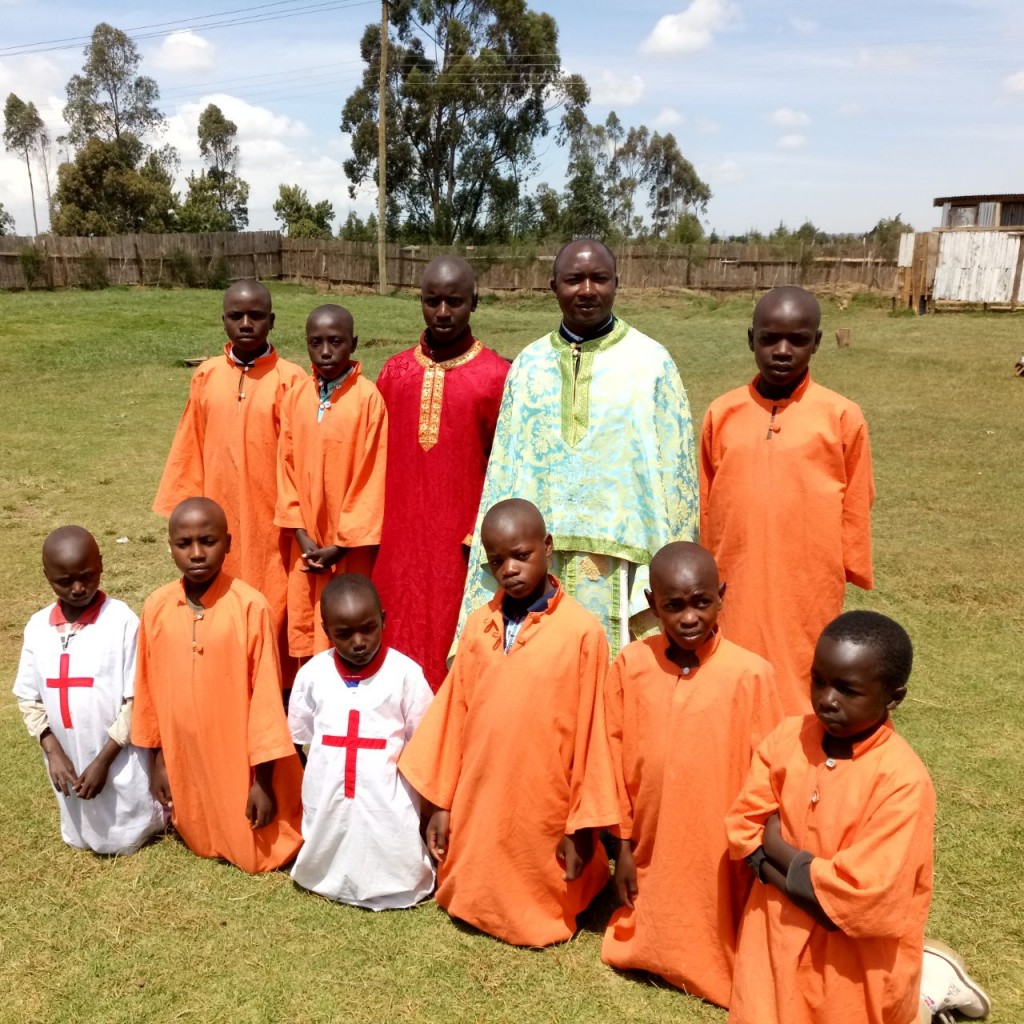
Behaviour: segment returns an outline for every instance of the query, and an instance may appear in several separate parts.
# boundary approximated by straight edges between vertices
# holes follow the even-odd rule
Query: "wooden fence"
[[[35,244],[41,269],[31,286],[61,288],[103,285],[150,285],[203,284],[212,277],[232,280],[248,278],[321,282],[329,285],[376,288],[378,281],[375,243],[290,238],[271,232],[145,235],[86,238],[42,236],[37,240],[15,236],[0,237],[0,289],[26,289],[23,251]],[[812,247],[790,253],[769,244],[700,243],[688,247],[649,243],[623,246],[617,251],[620,287],[634,289],[689,289],[714,293],[759,292],[780,284],[800,284],[817,291],[895,290],[896,260],[879,257],[861,247],[846,253]],[[480,288],[486,291],[547,291],[555,247],[541,247],[529,252],[507,248],[453,248],[387,245],[387,278],[391,288],[417,288],[424,265],[441,252],[459,252],[476,267]]]

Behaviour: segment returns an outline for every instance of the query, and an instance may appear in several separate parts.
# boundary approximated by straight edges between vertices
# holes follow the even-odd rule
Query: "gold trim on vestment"
[[[471,347],[465,352],[458,356],[442,362],[434,362],[418,346],[414,351],[415,360],[425,369],[421,392],[418,432],[418,441],[422,450],[429,451],[438,441],[440,426],[445,372],[463,366],[477,356],[482,351],[483,345],[476,339]]]

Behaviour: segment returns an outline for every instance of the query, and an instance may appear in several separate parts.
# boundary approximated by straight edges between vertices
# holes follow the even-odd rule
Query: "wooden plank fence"
[[[69,288],[102,284],[164,286],[206,283],[212,274],[230,281],[248,277],[323,283],[330,286],[375,288],[377,284],[377,255],[375,243],[288,238],[275,231],[231,233],[143,235],[85,238],[42,236],[37,240],[15,236],[0,237],[0,290],[23,289],[28,285],[19,253],[35,244],[43,265],[32,287]],[[896,260],[878,257],[856,245],[850,253],[810,247],[793,253],[768,244],[703,243],[686,246],[649,243],[622,246],[617,252],[621,288],[637,289],[689,289],[714,293],[759,292],[780,284],[800,284],[819,292],[877,290],[892,292],[896,284]],[[547,291],[555,247],[539,247],[533,251],[500,247],[454,248],[389,244],[387,248],[388,285],[393,288],[417,288],[424,266],[440,252],[459,252],[475,266],[481,290],[498,292]]]

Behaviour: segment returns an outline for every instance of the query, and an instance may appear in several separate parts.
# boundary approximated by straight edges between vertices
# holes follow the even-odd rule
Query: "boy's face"
[[[356,667],[362,667],[369,663],[380,648],[384,621],[384,616],[369,593],[355,592],[333,599],[321,607],[322,622],[325,633],[343,661]]]
[[[102,571],[102,560],[98,549],[91,545],[65,544],[43,555],[44,575],[61,604],[76,609],[84,609],[92,602],[99,588]]]
[[[340,313],[323,312],[311,314],[306,323],[306,336],[309,358],[321,377],[329,381],[335,379],[347,370],[351,362],[351,357],[357,346],[358,340],[353,333],[353,325],[349,318]]]
[[[804,374],[814,353],[818,350],[821,338],[820,326],[816,318],[798,302],[786,298],[760,306],[753,325],[748,331],[748,343],[762,379],[771,386],[783,388],[796,381]]]
[[[242,356],[254,355],[263,349],[274,324],[274,317],[269,299],[261,292],[244,289],[228,289],[224,297],[222,321],[228,338],[236,352]]]
[[[485,551],[489,568],[496,581],[512,599],[528,598],[541,588],[547,577],[549,560],[554,550],[550,534],[543,534],[528,524],[522,524],[513,517],[486,524],[481,533],[481,541]]]
[[[583,335],[602,326],[611,315],[616,295],[618,281],[613,260],[603,247],[582,242],[579,247],[571,246],[561,254],[557,270],[550,284],[559,305],[565,325],[573,334]]]
[[[890,711],[901,703],[906,693],[906,686],[891,690],[881,679],[881,654],[875,646],[824,636],[818,640],[811,671],[811,701],[815,713],[830,735],[841,738],[850,738],[866,731],[882,722]]]
[[[651,589],[646,594],[650,608],[658,618],[663,632],[670,643],[683,650],[695,651],[703,645],[711,635],[716,625],[726,587],[724,583],[719,583],[717,571],[707,566],[679,560],[667,571],[651,575]]]
[[[431,347],[444,348],[462,339],[469,327],[470,319],[477,306],[477,296],[474,289],[474,282],[465,270],[461,272],[457,266],[443,263],[427,268],[421,284],[421,308],[425,324],[430,333]]]
[[[173,517],[169,526],[169,541],[174,562],[186,582],[198,585],[206,584],[212,581],[220,570],[231,545],[231,538],[224,525],[200,509],[183,511]]]

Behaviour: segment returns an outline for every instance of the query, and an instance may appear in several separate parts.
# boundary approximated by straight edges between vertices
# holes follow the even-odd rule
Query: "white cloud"
[[[865,112],[864,107],[859,103],[854,101],[842,104],[836,111],[837,116],[845,118],[854,118],[862,116]]]
[[[810,122],[810,117],[804,112],[787,107],[782,107],[777,109],[770,115],[769,119],[772,124],[778,127],[785,128],[799,128],[807,126]]]
[[[213,70],[217,65],[217,58],[214,46],[206,39],[190,30],[173,32],[165,38],[152,56],[152,65],[159,70],[186,74]]]
[[[808,143],[805,135],[798,133],[789,133],[780,137],[778,141],[778,145],[780,149],[795,150],[803,148]]]
[[[680,125],[684,123],[685,119],[681,113],[675,109],[670,107],[663,107],[656,115],[651,122],[654,127],[660,129],[672,128]]]
[[[1024,71],[1019,71],[1004,78],[1003,83],[1004,89],[1011,92],[1024,92]]]
[[[638,75],[633,75],[621,77],[608,70],[603,70],[592,81],[591,85],[593,102],[600,104],[614,104],[624,106],[629,106],[637,103],[643,96],[645,89],[644,80]]]
[[[698,119],[695,123],[696,130],[702,134],[714,134],[718,132],[720,128],[719,123],[709,118],[703,117]]]
[[[817,31],[818,23],[812,19],[796,16],[789,18],[789,24],[794,30],[803,35],[810,35]]]
[[[744,179],[744,174],[738,163],[732,159],[726,159],[712,166],[709,170],[709,177],[712,183],[721,183],[726,184],[739,182]]]
[[[680,13],[662,17],[640,48],[645,52],[674,55],[695,53],[705,49],[712,43],[715,34],[728,26],[736,18],[737,8],[730,0],[694,0]]]

